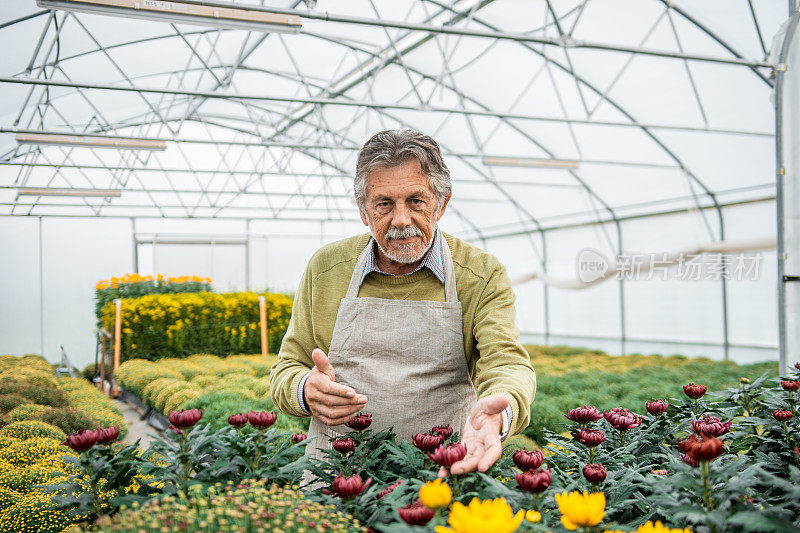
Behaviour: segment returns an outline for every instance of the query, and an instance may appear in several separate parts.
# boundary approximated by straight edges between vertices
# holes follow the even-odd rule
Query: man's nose
[[[405,228],[412,225],[412,220],[410,211],[407,206],[399,203],[393,211],[392,224],[394,227],[401,228]]]

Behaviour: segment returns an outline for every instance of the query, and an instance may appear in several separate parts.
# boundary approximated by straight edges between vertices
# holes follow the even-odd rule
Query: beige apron
[[[469,375],[463,345],[461,304],[457,297],[453,261],[446,238],[439,232],[445,271],[445,302],[357,297],[368,254],[373,253],[373,246],[368,245],[358,259],[345,297],[340,302],[328,355],[336,376],[336,382],[350,386],[357,392],[367,396],[368,401],[362,412],[372,414],[371,430],[380,431],[392,426],[398,438],[408,440],[417,432],[426,432],[436,425],[449,424],[457,431],[461,432],[477,396]],[[317,437],[306,446],[306,456],[322,458],[321,449],[330,449],[329,436],[338,436],[351,430],[343,425],[330,427],[312,417],[308,437]],[[304,482],[311,481],[310,476],[304,475]]]

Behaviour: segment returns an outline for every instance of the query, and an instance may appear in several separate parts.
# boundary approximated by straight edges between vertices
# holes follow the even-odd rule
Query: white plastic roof
[[[357,149],[379,129],[409,127],[431,134],[440,144],[453,177],[454,194],[442,223],[447,231],[475,242],[498,256],[512,274],[573,275],[575,258],[589,246],[606,255],[693,249],[775,239],[775,119],[772,98],[778,29],[796,6],[794,0],[462,0],[321,0],[313,7],[300,0],[273,0],[249,4],[301,14],[303,26],[298,34],[265,33],[40,9],[33,0],[3,1],[0,17],[0,207],[12,256],[19,258],[5,277],[30,277],[31,288],[14,299],[32,302],[39,293],[70,310],[89,296],[62,297],[62,291],[108,273],[147,232],[241,233],[281,233],[271,241],[270,280],[293,287],[316,242],[364,230],[351,197]],[[527,339],[545,343],[576,342],[601,348],[703,354],[746,361],[774,357],[777,334],[776,254],[767,252],[756,280],[606,282],[581,291],[561,290],[555,282],[516,285],[519,329],[541,336]],[[164,152],[16,144],[16,134],[41,132],[165,139]],[[104,198],[18,195],[20,187],[119,190],[119,197]],[[577,169],[485,165],[484,157],[538,158],[577,162]],[[33,287],[32,261],[39,261],[38,292]],[[57,335],[41,333],[44,352]],[[38,316],[51,313],[47,299]],[[24,218],[40,217],[37,229]],[[134,269],[143,263],[134,250]],[[246,263],[257,254],[248,248]]]
[[[62,11],[44,12],[29,0],[3,5],[0,45],[3,49],[0,151],[0,213],[26,215],[213,217],[356,220],[350,197],[356,151],[372,133],[383,128],[413,127],[437,138],[454,177],[453,221],[463,232],[482,237],[666,211],[764,199],[773,195],[774,114],[770,102],[770,40],[788,14],[785,2],[620,0],[568,1],[320,1],[312,13],[345,22],[305,18],[299,35],[230,30]],[[17,145],[13,134],[20,131],[68,132],[169,139],[165,152]],[[72,198],[17,196],[17,186],[123,190],[120,198]],[[579,161],[577,170],[484,165],[482,156],[505,156]],[[700,210],[696,221],[711,240],[720,238],[714,210]],[[274,1],[269,5],[309,13],[306,3]]]

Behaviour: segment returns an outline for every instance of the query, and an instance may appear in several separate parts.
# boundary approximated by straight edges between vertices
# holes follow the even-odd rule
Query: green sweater
[[[458,299],[462,304],[464,349],[470,376],[479,398],[495,394],[504,394],[509,400],[514,414],[510,434],[520,433],[529,424],[530,408],[536,389],[536,378],[529,356],[519,341],[519,333],[515,323],[515,296],[504,267],[495,257],[465,242],[443,233],[450,248],[453,259]],[[307,417],[301,409],[298,397],[299,381],[313,366],[311,355],[312,349],[319,348],[328,353],[340,301],[345,295],[358,258],[372,236],[368,233],[325,245],[313,255],[302,277],[294,301],[291,319],[279,353],[279,360],[271,367],[270,380],[271,396],[276,407],[288,416]],[[375,272],[368,274],[357,296],[396,299],[445,301],[444,286],[429,269],[425,268],[405,276],[385,276]]]

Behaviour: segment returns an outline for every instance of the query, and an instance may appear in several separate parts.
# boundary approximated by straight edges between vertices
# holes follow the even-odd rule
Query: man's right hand
[[[358,393],[352,388],[335,382],[335,372],[326,354],[320,349],[316,349],[311,352],[314,365],[309,376],[304,385],[304,397],[313,415],[326,425],[332,426],[346,423],[367,404],[367,396]]]

